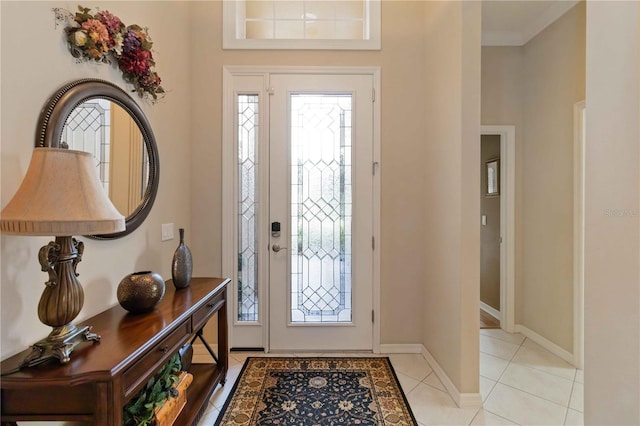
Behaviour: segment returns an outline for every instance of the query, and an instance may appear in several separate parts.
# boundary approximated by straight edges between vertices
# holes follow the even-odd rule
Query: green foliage
[[[123,409],[123,425],[128,426],[147,426],[152,424],[155,409],[162,406],[169,397],[175,397],[174,391],[174,387],[178,382],[179,378],[179,374],[182,368],[179,354],[177,352],[147,383],[140,391]]]
[[[76,22],[80,22],[78,23],[84,22],[90,19],[91,19],[95,18],[89,13],[91,9],[89,8],[85,8],[79,5],[78,8],[78,12],[76,12],[75,16]]]

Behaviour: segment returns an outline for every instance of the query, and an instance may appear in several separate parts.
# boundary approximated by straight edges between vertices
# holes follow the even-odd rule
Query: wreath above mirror
[[[90,13],[91,9],[78,6],[78,11],[74,14],[62,8],[54,8],[56,20],[66,24],[65,31],[70,54],[80,61],[92,61],[110,63],[114,60],[122,73],[123,79],[134,86],[134,91],[142,98],[147,98],[154,102],[166,92],[161,85],[161,79],[154,69],[155,63],[152,52],[153,43],[148,33],[148,29],[135,24],[127,26],[116,16],[107,11],[99,11],[94,14]]]

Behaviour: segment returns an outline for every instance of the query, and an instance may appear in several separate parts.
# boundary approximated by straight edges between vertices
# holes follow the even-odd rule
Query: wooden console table
[[[152,312],[139,315],[130,314],[118,305],[82,322],[93,327],[91,331],[101,336],[100,343],[84,343],[75,348],[67,365],[53,361],[11,373],[31,350],[27,350],[1,362],[1,418],[3,426],[18,421],[37,421],[58,420],[83,421],[93,425],[121,425],[123,407],[146,383],[186,342],[194,339],[213,315],[218,312],[218,355],[216,364],[192,364],[189,370],[193,375],[193,381],[187,392],[187,404],[176,421],[176,425],[195,425],[207,407],[207,402],[218,383],[224,384],[228,368],[227,309],[226,287],[230,280],[217,278],[193,278],[189,287],[176,291],[171,281],[167,281],[165,296]]]

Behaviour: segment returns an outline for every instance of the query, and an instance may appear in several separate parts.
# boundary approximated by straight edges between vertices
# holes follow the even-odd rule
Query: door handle
[[[280,245],[276,244],[275,243],[272,247],[273,252],[277,253],[282,250],[286,250],[288,248],[286,247],[281,247]]]

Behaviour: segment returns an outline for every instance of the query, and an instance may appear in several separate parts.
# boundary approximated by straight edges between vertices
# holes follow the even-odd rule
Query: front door
[[[373,75],[270,74],[257,78],[251,76],[234,80],[258,87],[263,83],[269,89],[263,94],[234,89],[237,165],[235,172],[235,248],[236,256],[232,347],[266,347],[273,351],[372,350],[373,346],[373,127]]]
[[[280,236],[271,235],[270,269],[270,349],[275,350],[372,350],[372,155],[372,81],[370,76],[312,75],[273,75],[271,79],[270,114],[270,219],[272,223],[280,222]]]

